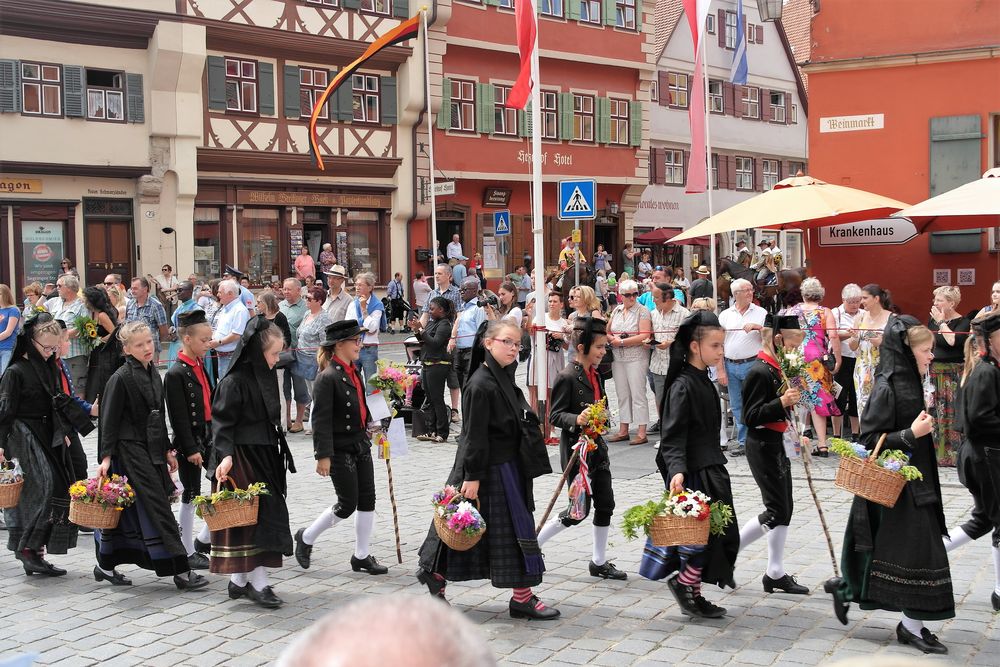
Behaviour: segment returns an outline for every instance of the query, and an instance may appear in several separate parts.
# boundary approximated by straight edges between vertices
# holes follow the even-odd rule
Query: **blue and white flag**
[[[747,42],[743,9],[743,0],[737,0],[736,27],[736,36],[730,75],[731,83],[742,85],[747,85],[747,80],[748,69],[746,52],[747,50]]]

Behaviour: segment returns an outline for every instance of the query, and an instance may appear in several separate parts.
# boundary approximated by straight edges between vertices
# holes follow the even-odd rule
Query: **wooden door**
[[[114,220],[88,219],[85,226],[86,232],[86,285],[94,285],[102,283],[105,276],[111,273],[120,274],[126,285],[133,276],[131,220]]]

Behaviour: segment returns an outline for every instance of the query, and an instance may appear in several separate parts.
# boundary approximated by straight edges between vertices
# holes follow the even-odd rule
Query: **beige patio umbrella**
[[[790,229],[813,228],[880,218],[907,207],[906,203],[850,187],[834,185],[809,176],[797,176],[784,179],[768,191],[728,208],[674,237],[672,243],[695,237],[726,233],[736,230],[755,228]]]
[[[994,168],[985,172],[982,178],[958,187],[895,213],[892,217],[906,218],[913,222],[919,232],[947,231],[974,228],[1000,226],[1000,168]]]

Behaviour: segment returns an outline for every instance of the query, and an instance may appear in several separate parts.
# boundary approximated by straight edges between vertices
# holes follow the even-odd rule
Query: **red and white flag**
[[[683,0],[684,11],[690,27],[694,49],[694,68],[689,99],[689,115],[691,144],[685,193],[701,193],[707,190],[706,135],[705,101],[702,40],[709,11],[710,0]]]
[[[525,109],[530,99],[532,82],[531,77],[531,63],[536,35],[536,25],[534,0],[518,0],[515,4],[515,19],[517,34],[517,43],[520,56],[520,72],[506,99],[505,106],[518,109]]]

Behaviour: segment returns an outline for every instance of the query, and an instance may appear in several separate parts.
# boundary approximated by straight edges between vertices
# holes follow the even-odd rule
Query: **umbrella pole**
[[[398,563],[402,565],[401,544],[397,506],[394,493],[393,475],[390,460],[386,457],[385,462],[387,470],[388,480],[388,486],[393,519],[395,540]]]

